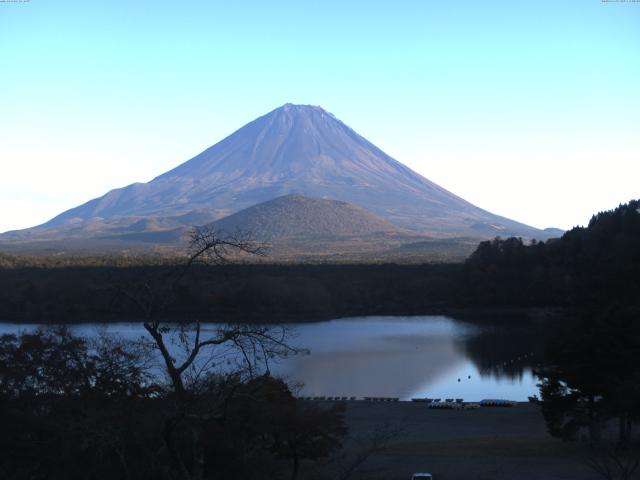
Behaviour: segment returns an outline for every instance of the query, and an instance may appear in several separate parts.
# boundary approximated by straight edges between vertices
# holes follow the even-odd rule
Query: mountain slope
[[[89,238],[105,234],[112,235],[139,225],[140,219],[147,219],[152,225],[163,224],[170,228],[186,227],[198,223],[188,221],[193,217],[214,220],[276,197],[296,193],[311,197],[338,200],[354,204],[385,219],[397,226],[434,237],[459,237],[488,238],[513,235],[543,239],[549,237],[550,233],[492,214],[473,205],[423,177],[392,158],[320,107],[287,104],[255,120],[190,160],[146,183],[138,183],[110,191],[105,195],[62,213],[45,224],[26,231],[14,232],[12,238],[65,238],[74,231],[77,238],[85,234]]]
[[[387,221],[370,213],[363,209],[345,202],[322,199],[313,199],[300,195],[290,194],[248,208],[217,221],[212,224],[215,229],[223,232],[232,233],[236,231],[249,232],[254,239],[269,240],[291,238],[301,239],[322,237],[327,238],[342,236],[366,236],[378,233],[385,233],[389,234],[402,232],[399,228]]]

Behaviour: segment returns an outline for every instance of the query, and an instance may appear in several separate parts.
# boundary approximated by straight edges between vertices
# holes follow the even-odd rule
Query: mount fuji
[[[1,242],[113,238],[142,234],[147,241],[175,241],[180,236],[168,234],[194,225],[207,224],[261,203],[292,194],[318,199],[347,202],[404,231],[435,238],[492,238],[496,236],[515,236],[543,239],[558,233],[538,229],[494,214],[475,206],[417,173],[385,153],[323,108],[316,106],[286,104],[256,119],[193,158],[146,183],[135,183],[108,193],[62,213],[40,226],[0,235]]]

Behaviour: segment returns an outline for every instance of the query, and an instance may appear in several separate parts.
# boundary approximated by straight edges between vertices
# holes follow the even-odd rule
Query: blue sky
[[[640,195],[640,3],[595,1],[369,1],[112,1],[108,2],[31,0],[23,3],[0,3],[0,231],[31,226],[107,191],[136,181],[146,181],[186,160],[258,116],[288,102],[321,105],[398,160],[446,188],[485,209],[540,227],[584,224],[593,213]]]

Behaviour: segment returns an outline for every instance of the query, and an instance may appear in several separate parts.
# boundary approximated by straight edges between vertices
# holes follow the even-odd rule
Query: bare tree
[[[199,480],[204,478],[204,432],[207,422],[224,420],[227,403],[236,393],[243,380],[269,370],[270,360],[295,354],[299,351],[288,344],[289,332],[285,327],[247,324],[218,324],[212,329],[204,328],[200,320],[169,322],[158,315],[175,300],[175,292],[191,268],[196,264],[217,265],[229,262],[232,255],[264,255],[264,245],[255,242],[246,234],[223,235],[212,228],[199,228],[191,233],[188,256],[184,265],[176,268],[159,280],[143,282],[137,285],[120,288],[119,293],[138,306],[145,319],[143,325],[160,354],[164,370],[169,380],[173,411],[166,418],[164,432],[165,444],[172,464],[173,476],[186,480]],[[191,434],[191,460],[185,461],[177,444],[177,431],[186,428]]]

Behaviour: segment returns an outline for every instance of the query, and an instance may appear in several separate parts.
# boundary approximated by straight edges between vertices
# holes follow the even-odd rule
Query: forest
[[[463,302],[473,304],[534,306],[539,305],[552,305],[568,307],[608,305],[612,303],[637,304],[640,279],[637,274],[640,266],[640,202],[636,200],[610,211],[602,212],[593,216],[587,227],[577,227],[565,233],[561,238],[544,242],[533,242],[527,245],[520,238],[498,239],[482,242],[465,263],[459,286]]]

